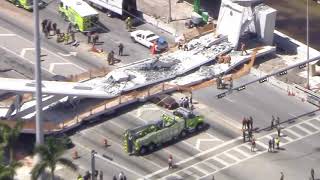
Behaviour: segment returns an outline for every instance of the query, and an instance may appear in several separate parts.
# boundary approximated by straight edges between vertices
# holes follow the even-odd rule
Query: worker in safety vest
[[[126,29],[130,32],[132,29],[132,21],[131,17],[128,17],[125,21],[126,25]]]

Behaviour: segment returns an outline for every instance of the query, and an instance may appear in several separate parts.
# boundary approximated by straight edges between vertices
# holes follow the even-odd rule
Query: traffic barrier
[[[77,151],[75,149],[72,154],[72,158],[75,159],[76,159],[80,158]]]

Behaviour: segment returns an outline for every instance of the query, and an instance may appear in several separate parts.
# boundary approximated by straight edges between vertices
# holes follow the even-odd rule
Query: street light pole
[[[309,0],[307,0],[307,10],[306,14],[307,12],[306,17],[307,15],[306,23],[306,27],[307,25],[306,30],[308,32],[306,32],[307,50],[307,60],[309,60]],[[310,89],[310,83],[309,79],[310,75],[310,71],[309,62],[307,65],[307,81],[306,88],[309,89]]]
[[[91,152],[91,180],[95,180],[95,155],[96,153],[93,149]]]
[[[36,91],[36,146],[43,144],[44,139],[43,135],[42,118],[42,101],[41,72],[40,50],[40,42],[39,21],[39,17],[38,0],[33,0],[33,6],[34,26],[34,36],[35,56],[36,56],[35,69]],[[37,157],[37,162],[41,162],[39,154]],[[42,176],[40,175],[39,179],[41,180]]]
[[[171,0],[168,0],[169,8],[168,21],[169,24],[172,20],[171,9]]]

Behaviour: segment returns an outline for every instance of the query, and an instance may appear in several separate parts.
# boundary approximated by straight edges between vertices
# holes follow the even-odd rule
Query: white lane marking
[[[215,141],[224,142],[222,140],[218,139],[197,139],[195,148],[199,150],[200,151],[202,151],[200,148],[201,143],[204,142],[211,142]]]
[[[252,155],[250,155],[250,154],[244,151],[239,148],[233,148],[233,150],[239,153],[240,154],[241,154],[246,158]]]
[[[92,130],[94,129],[89,129],[85,131],[83,131],[79,132],[85,135],[89,135],[90,137],[90,132],[102,137],[103,138],[107,139],[108,140],[108,144],[110,145],[115,145],[119,147],[119,149],[123,148],[123,146],[115,141],[114,141],[109,138],[105,136],[104,136],[102,131],[98,129]],[[154,163],[153,161],[149,161],[151,160],[144,158],[146,157],[141,157],[141,158],[159,168],[163,168],[163,166],[159,166],[161,165]],[[111,141],[111,144],[110,143]]]
[[[71,63],[50,63],[49,70],[49,72],[53,73],[54,69],[56,65],[74,65]]]
[[[284,129],[284,130],[292,134],[298,138],[303,137],[303,136],[297,133],[290,128],[288,128]]]
[[[44,50],[50,53],[64,61],[67,62],[71,63],[70,61],[62,57],[57,54],[52,52],[45,48],[41,48],[41,50]],[[33,42],[19,35],[15,34],[15,36],[24,40],[28,43],[32,45],[33,45]],[[88,71],[84,68],[83,68],[80,66],[76,64],[72,63],[73,64],[78,68],[83,71]],[[1,27],[3,29],[9,32],[12,32],[8,30],[8,29]]]
[[[218,167],[211,163],[207,162],[209,160],[202,162],[202,163],[211,168],[215,171],[220,168],[218,168]],[[201,163],[200,162],[200,164],[201,164]]]
[[[284,137],[280,137],[286,139],[288,141],[294,141],[294,139],[293,139],[288,136],[282,136]]]
[[[270,148],[267,146],[269,145],[267,145],[263,143],[264,142],[256,141],[256,143],[266,149]]]
[[[76,56],[77,54],[77,52],[70,52],[67,54],[63,54],[65,53],[58,52],[59,55],[66,57],[72,56]]]
[[[213,135],[209,133],[205,132],[204,134],[208,135],[209,136],[213,139],[221,141],[224,141],[220,139]]]
[[[195,165],[197,166],[190,166],[201,172],[204,174],[210,173],[211,172],[205,169],[201,169],[203,168],[199,167],[199,165]]]
[[[21,58],[29,63],[33,64],[34,66],[34,63],[28,59],[27,59],[24,57],[22,57],[18,54],[13,51],[12,51],[9,49],[5,47],[1,46],[0,48],[1,48],[13,54],[14,55],[18,56],[17,57]],[[47,69],[43,67],[40,67],[45,71],[46,71],[51,74],[53,75],[57,75],[56,74],[49,72],[48,69]]]
[[[226,166],[229,164],[233,164],[234,163],[229,163],[225,161],[217,156],[214,157],[210,159],[212,159],[217,161],[223,165]],[[223,153],[222,152],[222,154],[223,154]]]
[[[240,137],[236,138],[221,144],[217,146],[212,148],[205,151],[203,151],[197,154],[183,160],[175,164],[179,165],[191,160],[195,159],[202,155],[206,154],[215,150],[224,146],[232,143],[240,139],[242,139],[241,135]],[[147,179],[155,175],[165,171],[168,169],[166,168],[164,168],[149,174],[145,176],[146,178]]]
[[[242,160],[229,152],[227,152],[223,154],[230,158],[236,161],[238,161]]]
[[[199,149],[193,145],[189,143],[185,140],[182,140],[184,141],[180,141],[182,142],[186,145],[192,148],[193,149],[197,150],[201,152],[202,150]]]
[[[231,98],[225,97],[224,98],[224,99],[232,103],[236,102],[235,101],[230,99]]]
[[[16,36],[16,34],[0,34],[0,38],[2,35],[3,37],[12,36]]]
[[[300,128],[303,132],[304,130],[307,134],[311,134],[313,132],[309,130],[302,126],[301,127],[301,123],[300,125],[295,126],[299,129]]]
[[[29,51],[33,51],[36,49],[34,48],[23,48],[21,52],[20,53],[20,57],[24,57],[26,52]]]
[[[305,124],[307,124],[312,127],[318,130],[320,129],[318,126],[316,126],[310,122],[305,122]]]

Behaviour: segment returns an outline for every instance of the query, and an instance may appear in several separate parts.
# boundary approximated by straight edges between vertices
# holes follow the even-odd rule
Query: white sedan
[[[131,32],[130,36],[133,41],[133,42],[137,42],[149,48],[151,48],[153,44],[153,42],[156,42],[156,51],[162,51],[168,48],[168,43],[163,39],[165,38],[160,37],[152,32],[148,30],[138,30]]]

